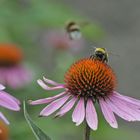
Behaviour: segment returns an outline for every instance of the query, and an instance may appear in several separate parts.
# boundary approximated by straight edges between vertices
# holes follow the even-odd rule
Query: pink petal
[[[114,91],[114,93],[112,95],[113,98],[117,98],[118,100],[124,102],[122,103],[126,103],[124,104],[128,106],[132,109],[134,109],[138,112],[140,112],[140,100],[135,99],[127,96],[124,96],[118,93],[117,95]]]
[[[117,97],[125,100],[126,101],[134,104],[140,106],[140,100],[134,99],[134,98],[122,95],[115,91],[114,90],[113,95]]]
[[[73,122],[77,123],[76,124],[76,126],[80,125],[84,120],[85,116],[85,111],[84,98],[80,98],[80,99],[77,104],[72,115],[72,118]]]
[[[66,94],[66,92],[63,92],[55,96],[46,98],[33,101],[29,100],[29,104],[33,105],[44,104],[48,103]]]
[[[11,97],[19,106],[21,104],[19,100],[13,96],[3,91],[1,91],[2,93],[7,95],[7,97],[8,95],[10,99]]]
[[[19,104],[15,101],[16,100],[12,98],[14,97],[10,97],[12,96],[7,93],[6,95],[5,92],[0,92],[0,106],[7,108],[14,111],[19,111],[20,109]]]
[[[5,89],[5,85],[4,87],[1,83],[0,86],[0,90],[4,90]]]
[[[77,98],[76,97],[72,97],[72,99],[64,105],[56,115],[57,116],[62,116],[68,112],[74,105],[77,100]]]
[[[54,101],[51,103],[41,111],[40,115],[43,116],[49,116],[50,115],[58,109],[69,99],[70,95],[67,95],[63,97]]]
[[[98,125],[98,121],[97,114],[95,108],[91,99],[88,99],[86,107],[86,120],[90,128],[94,130],[97,130]]]
[[[46,83],[56,86],[60,85],[62,85],[52,80],[45,78],[44,76],[43,79]]]
[[[9,122],[3,114],[3,113],[0,112],[0,119],[3,120],[7,125],[11,124]]]
[[[112,111],[106,102],[102,99],[99,100],[99,101],[101,108],[101,109],[106,120],[113,128],[118,128],[118,125],[115,117]]]
[[[37,80],[38,83],[43,89],[48,90],[52,90],[63,89],[64,87],[64,85],[59,85],[54,87],[50,87],[43,82],[43,81],[39,79],[40,80]]]
[[[108,98],[110,99],[106,99],[106,103],[107,103],[109,107],[110,105],[111,110],[119,116],[125,120],[130,121],[136,121],[136,119],[134,115],[135,114],[131,114],[133,113],[129,111],[129,105],[128,107],[123,105],[123,104],[118,103],[118,100],[112,97]]]
[[[114,100],[115,100],[115,104],[119,106],[121,105],[123,107],[121,108],[123,111],[123,108],[125,112],[127,109],[127,113],[134,117],[136,119],[133,121],[140,121],[140,106],[136,105],[138,104],[134,105],[136,104],[130,102],[130,101],[125,100],[125,97],[121,96],[120,97],[112,95],[111,99]]]

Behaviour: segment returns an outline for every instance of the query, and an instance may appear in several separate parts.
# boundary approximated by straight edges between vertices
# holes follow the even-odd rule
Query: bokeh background
[[[7,87],[6,91],[9,92],[21,100],[35,99],[57,94],[59,92],[45,92],[36,82],[36,80],[45,76],[56,81],[63,83],[63,78],[66,71],[73,62],[80,58],[92,54],[93,47],[97,46],[106,47],[110,54],[109,64],[110,63],[116,73],[118,80],[118,85],[117,89],[120,93],[138,98],[140,99],[140,64],[139,60],[140,46],[140,4],[140,0],[123,0],[119,1],[113,0],[85,0],[87,1],[79,0],[63,0],[59,1],[55,0],[0,0],[0,43],[9,43],[16,44],[24,51],[24,63],[29,66],[33,73],[33,80],[27,85],[19,89],[14,89]],[[54,140],[81,140],[83,136],[83,130],[84,126],[83,124],[77,127],[71,122],[71,113],[69,113],[62,118],[58,119],[53,119],[53,117],[43,118],[38,118],[39,111],[45,106],[28,106],[28,111],[34,121]],[[120,139],[127,140],[139,140],[140,134],[139,132],[140,128],[140,123],[136,122],[130,123],[126,122],[119,118],[117,118],[119,125],[119,129],[112,129],[105,121],[101,113],[100,109],[97,104],[99,120],[99,129],[91,134],[92,139],[116,140]],[[50,32],[53,31],[60,32],[64,30],[66,20],[75,20],[79,22],[87,22],[91,23],[87,27],[83,27],[83,33],[82,44],[78,43],[77,48],[68,46],[64,43],[56,45],[58,42],[54,45],[48,38]],[[11,112],[7,110],[2,110],[11,122],[9,127],[10,133],[10,140],[35,140],[35,139],[23,116],[23,110],[20,112]],[[57,34],[55,34],[53,39],[57,39]]]

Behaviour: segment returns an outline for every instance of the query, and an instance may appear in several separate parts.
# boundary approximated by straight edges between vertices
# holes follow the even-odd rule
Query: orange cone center
[[[8,66],[15,65],[21,62],[21,61],[23,57],[23,55],[20,49],[14,45],[4,44],[0,44],[0,66]]]

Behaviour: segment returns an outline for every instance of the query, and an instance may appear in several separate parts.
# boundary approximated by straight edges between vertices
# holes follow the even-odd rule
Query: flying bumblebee
[[[94,53],[94,54],[89,57],[93,59],[98,59],[99,60],[106,63],[108,62],[108,54],[106,49],[104,48],[95,48]]]
[[[69,22],[66,24],[66,31],[69,36],[70,39],[72,40],[76,40],[80,39],[82,35],[81,34],[80,26],[75,22],[73,21]]]
[[[70,39],[73,40],[77,40],[82,38],[82,34],[81,27],[82,29],[88,26],[89,24],[90,26],[90,22],[86,21],[68,21],[67,23],[66,21],[65,29],[67,33],[68,34]]]

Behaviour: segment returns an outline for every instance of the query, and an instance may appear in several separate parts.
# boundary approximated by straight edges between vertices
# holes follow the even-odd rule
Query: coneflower
[[[23,86],[28,82],[30,81],[31,77],[31,72],[26,68],[25,67],[22,62],[23,58],[23,54],[22,50],[15,45],[11,44],[0,44],[0,83],[4,85],[9,86],[12,88],[18,88]]]
[[[64,89],[64,92],[52,97],[41,99],[34,101],[30,101],[30,104],[34,105],[41,104],[48,104],[40,113],[41,116],[48,116],[58,110],[55,116],[62,116],[64,115],[73,108],[74,108],[72,115],[72,120],[77,126],[81,124],[85,119],[86,124],[87,124],[85,140],[89,140],[89,133],[90,127],[92,130],[96,130],[98,126],[98,120],[96,111],[94,105],[95,103],[99,103],[100,106],[105,119],[109,123],[112,128],[118,128],[117,121],[114,114],[118,115],[118,116],[127,121],[140,121],[140,100],[134,99],[130,97],[124,96],[115,91],[116,85],[116,78],[115,74],[111,68],[107,63],[108,57],[106,50],[102,48],[96,48],[94,55],[89,58],[85,58],[78,61],[72,65],[66,73],[64,81],[65,81],[65,84],[60,84],[53,81],[44,77],[43,80],[38,80],[38,84],[44,89],[48,91],[51,90]]]

